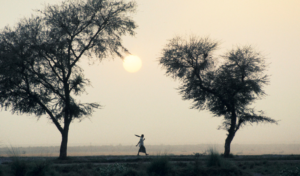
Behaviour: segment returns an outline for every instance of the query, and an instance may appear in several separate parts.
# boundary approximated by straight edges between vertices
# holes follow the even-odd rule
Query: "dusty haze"
[[[300,81],[299,77],[300,73],[300,22],[300,1],[296,0],[243,0],[213,0],[207,1],[191,0],[187,1],[179,0],[137,0],[137,11],[133,16],[138,26],[136,37],[124,37],[124,44],[131,53],[141,57],[143,64],[141,70],[135,73],[127,73],[122,66],[122,60],[118,58],[112,59],[108,58],[102,62],[97,62],[93,65],[89,65],[87,60],[80,60],[87,78],[91,79],[92,87],[87,87],[87,93],[80,97],[81,102],[100,102],[104,107],[96,111],[90,119],[85,119],[80,123],[76,121],[70,125],[69,142],[70,146],[85,145],[134,145],[139,141],[133,134],[144,134],[146,139],[145,145],[186,145],[207,144],[214,145],[223,144],[226,136],[226,131],[217,129],[222,122],[222,118],[213,117],[209,112],[190,109],[191,102],[182,100],[176,89],[180,83],[164,75],[164,71],[158,65],[158,59],[164,46],[169,40],[177,35],[186,36],[193,34],[203,37],[207,36],[221,42],[220,48],[216,54],[221,54],[237,45],[252,45],[266,56],[270,64],[268,72],[271,76],[270,85],[265,87],[266,97],[252,104],[256,109],[265,111],[266,115],[276,120],[280,120],[278,125],[264,124],[247,126],[237,132],[232,145],[245,144],[300,144]],[[0,146],[59,146],[61,141],[61,135],[54,125],[44,116],[38,122],[35,116],[21,115],[13,115],[9,112],[2,110],[0,114]],[[0,29],[7,25],[13,26],[21,18],[30,16],[32,9],[38,9],[43,8],[43,3],[57,3],[61,0],[0,0]],[[236,152],[233,146],[232,151]]]

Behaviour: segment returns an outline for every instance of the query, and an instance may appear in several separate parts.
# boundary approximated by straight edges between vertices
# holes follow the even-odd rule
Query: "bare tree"
[[[264,59],[259,53],[254,51],[250,46],[240,47],[233,49],[220,58],[213,57],[213,52],[218,48],[218,42],[210,40],[209,38],[200,39],[194,36],[187,40],[178,37],[172,39],[163,50],[163,54],[159,61],[161,66],[166,70],[166,75],[181,81],[180,92],[184,100],[193,100],[192,108],[202,110],[208,110],[216,116],[220,116],[224,117],[224,123],[219,127],[228,131],[227,137],[225,141],[225,147],[224,156],[228,157],[230,153],[230,145],[237,131],[243,126],[248,124],[264,122],[273,123],[277,123],[276,121],[264,115],[263,111],[255,112],[253,108],[249,107],[254,101],[264,96],[263,86],[268,83],[268,75],[265,74],[266,66]]]
[[[45,115],[50,118],[62,135],[62,139],[59,158],[64,159],[67,157],[67,147],[69,127],[71,122],[75,119],[81,119],[92,114],[93,110],[101,106],[97,103],[82,103],[74,98],[85,91],[85,86],[89,85],[89,80],[84,77],[83,71],[77,63],[84,58],[96,56],[100,61],[109,56],[120,56],[128,50],[122,45],[121,36],[128,34],[134,36],[136,25],[128,14],[130,12],[134,12],[136,6],[134,2],[128,2],[108,0],[82,0],[76,1],[68,0],[59,5],[47,6],[38,16],[23,20],[17,24],[15,28],[5,27],[0,34],[0,106],[6,110],[10,108],[13,113],[21,113],[34,114],[39,117]]]

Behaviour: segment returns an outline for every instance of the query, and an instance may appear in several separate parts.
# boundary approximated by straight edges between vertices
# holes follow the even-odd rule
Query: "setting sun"
[[[125,58],[123,61],[123,66],[126,71],[133,73],[138,71],[138,69],[139,71],[142,65],[142,62],[140,58],[137,56],[131,55],[126,57]]]

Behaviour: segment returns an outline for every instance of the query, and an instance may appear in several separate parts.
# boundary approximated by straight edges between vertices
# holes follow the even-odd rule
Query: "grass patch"
[[[171,174],[173,170],[173,169],[169,161],[169,158],[166,156],[158,156],[158,157],[153,159],[150,163],[147,169],[147,171],[148,175],[153,176],[166,176]]]
[[[50,174],[51,172],[53,175],[54,171],[52,171],[50,167],[50,163],[45,161],[41,161],[39,162],[35,162],[31,163],[30,168],[31,169],[27,172],[26,176],[46,176]]]
[[[221,167],[223,163],[223,158],[221,158],[221,157],[217,151],[212,148],[208,150],[208,156],[207,163],[207,167]]]
[[[300,176],[300,167],[294,167],[292,168],[288,168],[290,169],[286,168],[282,169],[279,173],[280,176]]]
[[[214,149],[212,148],[208,150],[208,156],[207,161],[206,163],[207,167],[215,167],[226,168],[230,168],[234,167],[234,166],[230,160],[226,158],[224,158]]]
[[[208,168],[202,171],[203,172],[199,175],[208,175],[225,176],[240,176],[247,175],[247,174],[236,168],[227,168],[215,167],[211,167],[209,168]]]
[[[11,175],[16,176],[55,176],[59,174],[54,170],[53,169],[50,162],[46,161],[40,161],[30,162],[25,160],[19,159],[15,159],[9,164],[10,168],[10,171]]]
[[[126,172],[128,169],[127,167],[122,164],[114,163],[116,164],[112,164],[105,167],[100,167],[99,172],[101,176],[110,176],[115,175],[117,174]]]
[[[15,176],[25,176],[26,174],[29,169],[29,168],[28,164],[24,161],[22,161],[18,159],[14,159],[10,166],[12,174]]]
[[[205,167],[201,173],[203,175],[218,175],[223,176],[223,175],[237,176],[244,175],[244,172],[240,170],[242,169],[246,169],[246,166],[242,164],[240,164],[241,169],[239,168],[231,161],[227,158],[223,158],[215,149],[211,148],[208,150],[208,154],[206,162],[207,169]]]
[[[128,170],[118,175],[119,176],[144,176],[147,174],[143,171],[137,171],[136,169],[130,168]]]
[[[99,162],[102,156],[97,159],[81,157],[76,158],[76,163],[72,160],[64,161],[64,163],[58,163],[55,158],[29,157],[12,157],[9,162],[2,163],[0,166],[0,176],[12,176],[16,175],[33,176],[33,175],[40,176],[114,176],[158,176],[162,175],[169,176],[207,176],[211,175],[222,176],[242,176],[263,175],[282,176],[295,175],[300,176],[300,166],[299,162],[284,160],[275,160],[271,157],[256,157],[256,160],[253,160],[253,156],[246,157],[224,158],[213,150],[203,155],[173,156],[167,156],[163,155],[147,157],[140,157],[140,160],[135,161],[135,156],[127,156],[113,157],[114,163]],[[107,156],[102,158],[108,158]]]

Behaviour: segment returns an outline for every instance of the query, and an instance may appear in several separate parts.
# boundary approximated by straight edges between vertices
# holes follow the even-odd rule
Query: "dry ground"
[[[117,167],[133,169],[137,171],[142,175],[145,174],[147,169],[152,162],[160,158],[166,158],[172,169],[172,175],[190,175],[188,174],[182,174],[194,169],[196,164],[200,169],[204,169],[203,173],[206,172],[211,168],[207,166],[208,155],[195,154],[197,155],[173,155],[139,156],[139,157],[132,155],[108,156],[76,156],[71,157],[66,160],[58,160],[54,157],[20,157],[16,158],[8,157],[0,157],[0,169],[3,175],[12,175],[12,165],[16,160],[25,162],[26,163],[47,163],[46,165],[57,175],[67,176],[72,175],[99,175],[99,173],[108,168]],[[300,175],[300,155],[253,155],[249,156],[245,155],[238,155],[224,160],[230,168],[237,171],[227,175],[251,175],[260,176],[264,175],[268,176],[287,175]],[[221,170],[217,167],[211,167],[215,170]],[[221,166],[225,171],[227,166]],[[30,169],[29,165],[27,171]],[[215,171],[208,171],[212,173]]]

